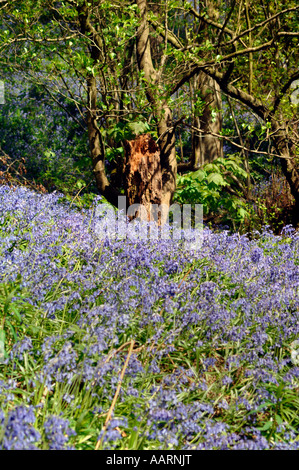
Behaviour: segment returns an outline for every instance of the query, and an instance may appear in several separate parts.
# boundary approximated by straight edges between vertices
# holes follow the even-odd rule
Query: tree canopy
[[[203,164],[223,157],[223,145],[227,144],[240,152],[244,170],[248,172],[248,158],[254,154],[278,159],[299,212],[298,127],[298,102],[294,97],[299,78],[298,63],[298,6],[295,1],[285,2],[243,0],[239,1],[206,0],[202,1],[166,0],[161,2],[144,0],[128,1],[109,0],[21,1],[0,2],[0,70],[3,77],[19,75],[26,83],[33,83],[45,92],[69,114],[82,127],[87,129],[92,166],[98,191],[117,206],[117,197],[123,190],[123,174],[124,140],[150,132],[160,147],[164,204],[171,204],[176,189],[178,172],[197,171]],[[259,125],[259,138],[246,140],[238,118],[246,116]],[[231,125],[225,126],[223,120],[223,105],[228,111]],[[186,143],[182,144],[182,136],[187,134]],[[237,139],[231,136],[237,132]]]

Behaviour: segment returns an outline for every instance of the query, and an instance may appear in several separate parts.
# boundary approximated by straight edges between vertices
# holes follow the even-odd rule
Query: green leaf
[[[244,208],[240,207],[242,208],[238,208],[238,217],[243,220],[248,216],[249,216],[248,210],[247,212]]]
[[[257,428],[261,431],[266,431],[270,429],[273,425],[273,422],[271,421],[267,421],[264,425],[263,427],[259,427]]]
[[[16,317],[21,323],[22,319],[21,315],[17,306],[13,304],[11,304],[10,308],[12,312],[13,312],[15,317]]]
[[[212,173],[207,176],[207,180],[209,184],[212,183],[216,186],[227,186],[228,183],[225,181],[221,174],[217,173]]]
[[[150,129],[149,125],[145,122],[140,121],[138,122],[133,122],[128,124],[128,128],[135,134],[137,135],[148,132]]]
[[[199,181],[203,181],[207,176],[207,174],[205,170],[201,169],[198,170],[190,174],[190,178],[195,179]]]
[[[278,425],[282,424],[283,423],[283,419],[279,415],[275,414],[275,420]]]
[[[209,164],[205,164],[204,167],[207,172],[219,172],[219,169],[217,165],[213,163],[207,163]]]
[[[85,185],[86,187],[86,183],[82,180],[78,180],[76,183],[76,186],[80,189],[84,187]]]

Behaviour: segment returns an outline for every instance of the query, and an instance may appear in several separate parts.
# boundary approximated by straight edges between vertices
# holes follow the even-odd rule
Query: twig
[[[200,133],[206,135],[210,135],[223,139],[227,141],[234,146],[243,150],[247,151],[251,153],[276,157],[280,159],[288,160],[292,160],[296,157],[285,157],[281,155],[273,153],[266,152],[264,151],[254,150],[238,144],[234,142],[229,138],[227,136],[216,133],[209,131],[205,131],[201,129],[189,124],[186,122],[184,122],[183,125]],[[272,135],[278,131],[276,131],[271,134]]]
[[[178,290],[179,289],[181,285],[184,281],[191,271],[193,267],[193,265],[184,276],[180,282],[178,286]]]
[[[120,391],[123,378],[129,362],[129,360],[133,351],[133,348],[135,343],[134,339],[130,341],[130,346],[128,354],[125,363],[121,372],[116,391],[106,418],[106,420],[103,429],[104,433],[110,420]],[[98,450],[102,444],[103,436],[98,440],[96,445],[95,450]]]
[[[71,202],[70,206],[71,208],[75,200],[79,195],[82,190],[88,188],[88,187],[91,183],[91,182],[87,184],[89,185],[82,186],[82,187],[77,193],[74,197]]]

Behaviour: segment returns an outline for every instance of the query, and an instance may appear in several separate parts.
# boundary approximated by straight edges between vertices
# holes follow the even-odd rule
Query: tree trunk
[[[152,211],[152,204],[160,205],[162,200],[162,176],[160,158],[160,151],[158,146],[153,138],[148,134],[138,136],[135,140],[125,141],[125,149],[126,153],[124,166],[125,188],[128,206],[136,205],[134,209],[138,210],[137,214],[129,212],[129,219],[133,220],[136,216],[143,220],[155,220],[155,215]],[[138,209],[139,204],[145,207],[146,213],[142,210]]]
[[[149,32],[149,25],[147,19],[147,0],[137,0],[137,5],[140,13],[140,24],[137,33],[137,59],[139,68],[144,74],[146,85],[146,94],[149,102],[152,107],[157,124],[158,136],[158,141],[160,149],[161,168],[162,172],[162,192],[161,203],[169,207],[172,201],[176,186],[177,165],[175,147],[175,137],[172,119],[172,113],[163,94],[161,87],[159,75],[153,65],[151,51]]]
[[[223,156],[223,147],[221,139],[210,134],[210,132],[220,134],[222,127],[222,117],[221,112],[222,104],[219,84],[202,71],[195,77],[194,89],[200,91],[200,97],[205,102],[205,106],[202,115],[198,116],[195,110],[193,127],[199,128],[201,132],[193,131],[192,146],[192,165],[195,170],[206,163],[211,162],[217,158]]]
[[[222,102],[220,88],[219,84],[212,78],[203,71],[199,71],[194,80],[194,90],[200,92],[200,98],[206,103],[201,116],[194,114],[194,126],[203,132],[198,132],[194,131],[193,139],[192,164],[195,170],[204,164],[211,162],[217,158],[223,156],[223,147],[222,140],[208,133],[212,132],[220,135],[222,128]],[[205,0],[203,3],[207,11],[209,17],[218,22],[220,8],[220,2],[213,0]],[[208,39],[206,26],[203,32],[203,38]],[[199,5],[195,7],[200,9]]]
[[[284,126],[280,126],[276,120],[272,119],[271,125],[272,125],[273,136],[272,136],[274,145],[281,158],[280,158],[282,170],[289,184],[291,192],[295,200],[292,222],[294,226],[299,226],[299,159],[296,150],[296,146],[289,137],[288,130]]]
[[[162,194],[161,203],[167,206],[171,205],[176,186],[177,168],[177,163],[175,145],[175,133],[172,124],[172,112],[165,102],[159,115],[160,113],[160,119],[158,123],[158,129],[160,153],[162,173]]]
[[[105,169],[104,148],[100,131],[97,125],[96,105],[97,97],[96,78],[90,75],[87,80],[87,86],[88,100],[87,113],[88,135],[93,171],[95,175],[96,184],[99,191],[111,204],[117,206],[118,202],[118,192],[113,188],[111,186],[106,175]]]
[[[96,184],[99,191],[107,200],[107,201],[116,206],[118,205],[118,193],[111,185],[106,175],[105,166],[105,156],[104,147],[101,134],[97,124],[97,88],[95,76],[89,74],[86,79],[87,85],[87,104],[86,108],[87,112],[88,135],[93,171],[95,175]],[[98,33],[93,27],[90,22],[88,6],[85,3],[77,7],[77,9],[81,32],[83,35],[90,34],[94,42],[90,48],[90,56],[95,67],[101,59],[102,41]]]

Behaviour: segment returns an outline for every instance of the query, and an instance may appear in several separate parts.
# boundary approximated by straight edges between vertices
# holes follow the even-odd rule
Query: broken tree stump
[[[160,150],[154,139],[148,134],[142,134],[133,140],[125,141],[125,162],[124,167],[125,189],[128,207],[134,204],[142,205],[145,209],[140,208],[135,215],[129,214],[129,219],[139,218],[143,220],[154,220],[158,221],[153,214],[152,208],[152,204],[161,205],[162,189],[162,176],[160,158]]]

